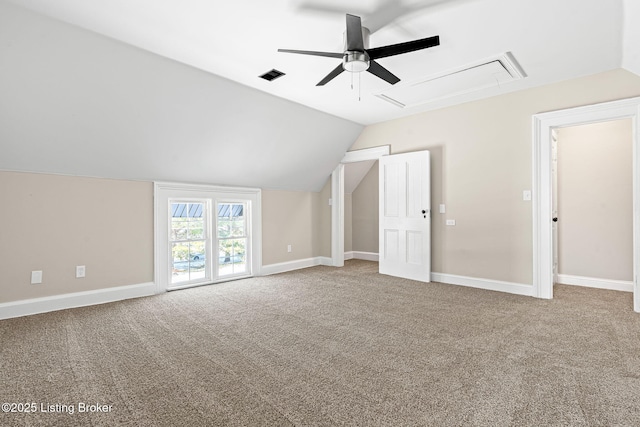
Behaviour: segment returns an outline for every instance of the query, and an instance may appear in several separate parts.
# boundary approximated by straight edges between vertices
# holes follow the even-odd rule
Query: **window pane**
[[[192,241],[190,244],[190,260],[204,264],[206,255],[205,250],[205,241],[204,240],[200,241]]]
[[[189,245],[186,241],[185,243],[173,243],[171,248],[172,250],[172,272],[171,283],[183,282],[189,280]]]
[[[241,239],[225,239],[219,241],[219,251],[218,270],[219,276],[227,275],[245,272],[247,271],[246,264],[246,238]]]
[[[227,218],[219,218],[218,221],[218,237],[221,238],[226,238],[231,236],[231,221]]]
[[[232,225],[232,236],[235,237],[240,237],[245,236],[245,223],[244,218],[239,218],[241,219],[237,219],[233,220]]]
[[[203,205],[202,203],[196,203],[192,204],[188,204],[188,217],[191,218],[202,218],[204,210]]]
[[[218,219],[218,237],[220,238],[237,237],[246,236],[244,212],[244,204],[240,203],[222,203],[218,205],[217,211]]]
[[[202,239],[204,236],[204,221],[202,218],[198,219],[194,218],[189,221],[189,230],[188,235],[190,240],[198,239]]]
[[[186,240],[188,233],[188,219],[184,218],[172,218],[171,223],[171,232],[170,238],[172,241],[181,240]]]
[[[171,242],[171,284],[197,281],[208,278],[206,252],[207,244],[206,203],[171,203],[170,207],[171,217],[171,228],[169,237]]]

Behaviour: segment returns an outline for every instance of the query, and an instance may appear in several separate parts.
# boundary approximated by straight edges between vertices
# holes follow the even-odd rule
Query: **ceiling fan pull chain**
[[[354,88],[354,85],[353,84],[354,80],[353,73],[349,73],[351,74],[351,90],[355,89]]]
[[[358,73],[359,79],[358,85],[359,89],[358,97],[359,103],[361,100],[361,79],[362,73]]]

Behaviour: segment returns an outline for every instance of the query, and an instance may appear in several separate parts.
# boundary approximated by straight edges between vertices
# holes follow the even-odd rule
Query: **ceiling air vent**
[[[439,75],[430,76],[408,84],[400,86],[396,85],[385,92],[377,96],[401,108],[415,106],[462,95],[473,93],[481,90],[500,86],[507,83],[523,78],[527,76],[517,63],[511,53],[494,57],[458,68]]]
[[[271,71],[267,72],[262,75],[258,76],[261,78],[268,81],[272,81],[286,74],[276,69],[272,69]]]

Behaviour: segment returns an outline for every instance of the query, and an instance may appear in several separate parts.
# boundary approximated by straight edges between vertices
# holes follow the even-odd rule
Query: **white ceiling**
[[[240,2],[213,0],[0,0],[0,170],[53,173],[123,179],[204,183],[291,190],[320,191],[333,170],[366,125],[470,100],[623,67],[640,75],[640,2],[636,0],[324,0],[247,0]],[[356,79],[352,91],[349,73],[343,73],[324,87],[314,85],[338,64],[337,59],[278,53],[277,48],[330,51],[341,51],[346,12],[360,15],[372,31],[371,48],[439,34],[442,46],[378,61],[403,80],[394,89],[511,52],[527,77],[480,91],[402,109],[375,96],[393,87],[366,72]],[[268,83],[257,76],[273,68],[286,72],[286,76]]]
[[[12,0],[17,4],[41,13],[263,91],[360,124],[370,124],[472,99],[489,96],[621,67],[623,63],[623,52],[635,52],[627,46],[623,49],[623,23],[631,29],[630,17],[623,19],[623,5],[633,0],[304,0],[249,0],[239,1],[205,0]],[[375,97],[390,85],[366,72],[356,77],[351,91],[350,73],[343,73],[324,87],[315,87],[316,83],[339,63],[338,59],[278,53],[277,48],[341,52],[346,12],[362,16],[364,25],[374,30],[370,41],[371,48],[436,35],[442,40],[440,46],[399,56],[381,59],[380,63],[401,78],[400,86],[508,52],[512,53],[528,77],[523,79],[474,93],[403,109]],[[273,68],[286,72],[285,76],[271,83],[257,77]]]

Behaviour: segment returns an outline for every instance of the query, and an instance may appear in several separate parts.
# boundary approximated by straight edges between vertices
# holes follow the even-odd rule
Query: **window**
[[[245,214],[247,210],[246,203],[229,203],[223,202],[217,204],[217,232],[218,262],[218,277],[247,273],[247,268],[248,240],[247,225]]]
[[[169,234],[171,258],[170,264],[171,268],[171,280],[171,285],[205,281],[209,279],[207,264],[208,230],[207,206],[206,202],[187,203],[171,201],[170,206],[170,230]]]
[[[218,282],[261,274],[261,191],[257,189],[169,183],[155,183],[155,283],[159,292]]]

